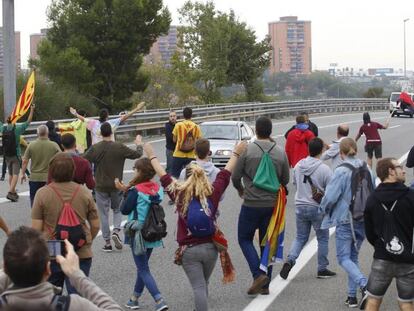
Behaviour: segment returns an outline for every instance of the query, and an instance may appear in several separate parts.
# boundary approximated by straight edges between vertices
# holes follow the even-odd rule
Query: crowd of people
[[[292,198],[296,211],[296,236],[279,273],[281,279],[287,279],[309,238],[311,227],[315,232],[318,244],[316,277],[322,279],[336,277],[336,272],[330,270],[328,257],[329,229],[335,227],[336,261],[349,277],[345,303],[348,307],[379,311],[382,299],[391,282],[396,279],[400,310],[414,310],[414,191],[405,185],[405,168],[394,158],[382,158],[382,145],[378,130],[388,128],[389,120],[384,125],[371,121],[369,113],[363,113],[363,124],[354,140],[349,137],[349,125],[338,125],[335,141],[328,145],[318,135],[318,127],[310,121],[307,112],[296,116],[296,124],[286,132],[285,149],[272,138],[273,121],[264,115],[255,121],[255,143],[240,142],[236,144],[225,167],[218,170],[209,159],[210,141],[202,137],[201,129],[192,119],[192,108],[183,108],[183,121],[178,121],[176,112],[171,111],[165,127],[166,145],[166,169],[162,166],[151,144],[142,142],[141,136],[135,136],[135,150],[115,140],[115,131],[126,119],[143,108],[142,102],[133,111],[115,119],[109,119],[108,110],[101,110],[98,120],[91,119],[71,108],[71,113],[79,120],[56,126],[52,121],[37,128],[38,139],[28,145],[22,158],[19,142],[33,115],[33,105],[27,122],[3,125],[3,145],[15,152],[5,152],[10,187],[7,197],[12,202],[18,202],[16,187],[19,171],[22,183],[30,173],[29,181],[32,225],[12,231],[0,216],[0,228],[9,236],[3,251],[4,269],[0,271],[0,308],[25,311],[29,302],[32,310],[123,310],[116,302],[91,281],[89,274],[93,261],[92,244],[101,229],[104,242],[101,251],[110,252],[129,244],[136,269],[135,283],[125,307],[138,310],[145,287],[152,296],[156,311],[168,310],[167,299],[160,291],[150,263],[151,254],[161,245],[166,232],[162,203],[165,193],[177,212],[176,238],[178,245],[173,262],[182,267],[193,291],[195,311],[208,311],[208,284],[218,259],[222,265],[224,283],[234,281],[234,268],[227,247],[228,243],[217,222],[226,189],[231,182],[242,200],[238,221],[237,240],[251,274],[252,281],[246,292],[248,296],[268,295],[273,269],[271,263],[263,269],[262,257],[265,249],[261,242],[258,253],[255,243],[257,236],[260,242],[266,239],[268,228],[281,195],[287,191],[291,178],[296,191]],[[256,173],[267,159],[277,183],[276,192],[257,185]],[[374,248],[374,257],[369,277],[360,269],[358,257],[361,246],[365,238]],[[134,175],[130,181],[122,181],[125,159],[135,159]],[[366,140],[367,163],[358,157],[357,141],[364,133]],[[51,254],[50,243],[62,240],[62,254]],[[91,134],[91,145],[87,146],[87,130]],[[111,210],[113,215],[113,230],[109,227]],[[122,215],[127,215],[127,222],[122,226]],[[374,153],[377,161],[374,169],[372,160]],[[65,286],[67,295],[61,291]],[[381,182],[376,185],[376,176]]]

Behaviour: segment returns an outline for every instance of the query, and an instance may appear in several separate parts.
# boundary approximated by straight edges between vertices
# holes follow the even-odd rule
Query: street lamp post
[[[409,21],[409,18],[403,20],[404,30],[404,76],[406,79],[406,22]]]
[[[4,120],[11,114],[14,107],[16,103],[16,56],[15,44],[14,21],[14,0],[3,0],[3,53],[4,57],[3,62],[3,69],[4,67],[3,76],[4,100]]]

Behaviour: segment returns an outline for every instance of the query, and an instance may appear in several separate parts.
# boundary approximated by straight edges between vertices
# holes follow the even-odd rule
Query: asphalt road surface
[[[237,242],[237,220],[242,201],[230,184],[220,207],[220,224],[229,242],[229,250],[237,275],[236,281],[229,285],[221,285],[222,271],[218,261],[211,279],[209,289],[209,310],[252,310],[256,311],[267,310],[289,311],[314,310],[345,310],[349,308],[343,304],[347,295],[347,277],[336,261],[333,234],[329,244],[330,269],[338,273],[333,279],[321,280],[316,278],[316,246],[313,233],[309,243],[299,259],[288,280],[281,280],[278,274],[281,268],[281,263],[275,265],[273,279],[269,296],[263,296],[253,299],[246,296],[246,292],[252,281],[247,265]],[[151,269],[161,292],[171,310],[183,311],[194,309],[192,290],[182,268],[173,264],[173,256],[177,246],[175,240],[177,216],[164,198],[164,204],[168,226],[168,235],[164,241],[165,247],[154,250],[150,263]],[[94,256],[90,277],[119,303],[123,305],[132,293],[135,280],[136,271],[130,250],[127,245],[123,250],[105,254],[100,250],[103,245],[102,237],[98,236],[93,245]],[[410,133],[414,133],[414,119],[406,118],[392,118],[390,128],[381,132],[383,140],[383,155],[404,159],[414,142]],[[30,207],[27,184],[17,186],[21,197],[18,203],[10,203],[5,198],[7,191],[7,185],[4,181],[0,186],[0,214],[4,217],[11,228],[30,224]],[[345,122],[350,125],[350,136],[355,137],[362,122],[362,113],[355,114],[312,115],[311,120],[319,126],[319,136],[328,143],[335,139],[337,124]],[[295,235],[294,194],[294,187],[289,185],[290,193],[288,200],[285,239],[285,257],[288,252]],[[285,141],[283,134],[294,123],[293,118],[279,120],[274,120],[273,135],[279,145],[284,146]],[[372,248],[365,240],[360,255],[360,264],[363,272],[368,275],[372,258]],[[383,303],[382,310],[398,310],[394,283],[388,291]],[[165,162],[165,142],[161,138],[143,138],[147,141],[153,141],[154,148],[161,161]],[[146,290],[140,302],[142,310],[153,310],[154,304],[150,295]],[[371,113],[372,120],[383,123],[388,116],[386,112]],[[124,179],[129,180],[132,176],[132,161],[126,161]],[[363,151],[364,137],[358,143],[359,151],[357,156],[366,159]],[[407,169],[407,184],[413,179],[412,169]],[[6,237],[0,232],[0,246],[4,245]],[[2,247],[0,247],[0,256],[2,256]]]

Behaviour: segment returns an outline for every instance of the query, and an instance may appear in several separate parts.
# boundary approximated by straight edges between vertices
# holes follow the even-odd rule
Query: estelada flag
[[[33,100],[35,88],[35,76],[34,71],[33,71],[30,76],[26,85],[22,92],[18,101],[11,115],[11,120],[14,125],[26,112],[27,112],[30,107]]]

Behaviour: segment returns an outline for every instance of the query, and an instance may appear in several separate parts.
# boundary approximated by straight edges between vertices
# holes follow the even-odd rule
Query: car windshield
[[[395,93],[391,94],[391,96],[390,101],[395,102],[397,101],[400,96],[400,93]]]
[[[239,140],[239,133],[238,126],[234,125],[220,125],[210,124],[208,125],[201,125],[201,130],[204,138],[211,139],[236,140]]]

